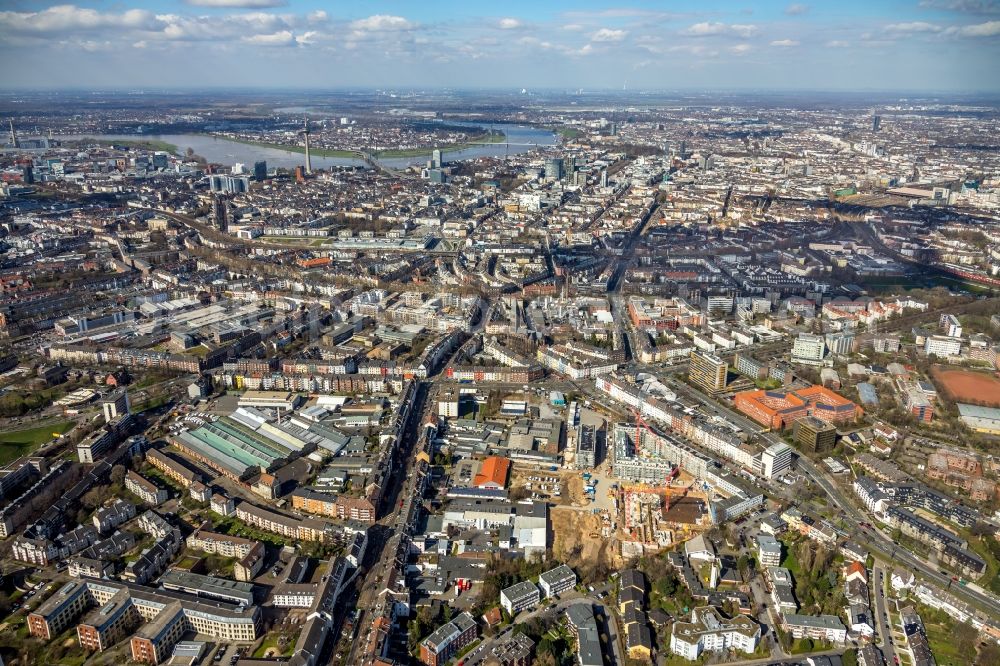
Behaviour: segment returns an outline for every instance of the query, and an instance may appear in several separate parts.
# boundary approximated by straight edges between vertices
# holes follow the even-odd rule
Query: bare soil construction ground
[[[558,560],[563,561],[572,566],[587,569],[595,565],[613,570],[623,567],[623,561],[613,539],[606,539],[600,536],[602,525],[600,516],[589,512],[568,507],[556,507],[550,513],[553,532],[553,556]]]

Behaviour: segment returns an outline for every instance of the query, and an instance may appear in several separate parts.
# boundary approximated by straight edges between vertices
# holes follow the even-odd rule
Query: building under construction
[[[641,421],[635,425],[622,423],[615,424],[613,431],[613,471],[617,477],[631,481],[660,485],[678,467],[697,479],[702,479],[709,469],[718,467],[718,463],[709,456],[698,451],[689,445],[673,437],[661,433]]]
[[[674,438],[661,435],[638,417],[635,425],[619,423],[613,429],[613,472],[620,479],[635,482],[621,486],[622,525],[634,544],[646,548],[662,548],[689,537],[692,531],[706,528],[712,524],[709,508],[711,489],[703,483],[702,478],[709,467],[715,465],[713,460]]]
[[[662,520],[675,525],[709,524],[735,519],[759,507],[764,501],[763,493],[740,478],[738,474],[724,469],[720,462],[671,436],[662,434],[638,419],[636,424],[617,423],[612,430],[613,474],[618,478],[640,484],[639,486],[625,486],[633,491],[652,492],[664,497]],[[707,511],[707,520],[702,516]]]

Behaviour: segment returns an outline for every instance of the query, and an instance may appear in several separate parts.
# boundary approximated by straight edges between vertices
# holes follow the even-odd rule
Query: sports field
[[[959,370],[952,370],[936,367],[931,371],[934,380],[946,395],[957,402],[964,402],[995,407],[1000,407],[1000,380],[995,373],[988,373]]]

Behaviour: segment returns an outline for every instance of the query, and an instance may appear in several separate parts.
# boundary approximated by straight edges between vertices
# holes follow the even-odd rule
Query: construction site
[[[553,551],[569,560],[595,558],[603,564],[613,565],[614,561],[656,552],[692,538],[709,529],[715,521],[713,505],[728,494],[720,494],[706,482],[705,472],[711,460],[680,440],[657,432],[636,415],[635,423],[618,423],[609,429],[609,458],[594,470],[574,472],[564,470],[543,472],[538,470],[516,474],[511,485],[533,492],[548,491],[552,505]],[[553,487],[561,488],[559,496],[551,496]]]
[[[616,521],[621,527],[618,537],[622,543],[623,555],[631,556],[662,549],[686,540],[710,527],[712,522],[709,504],[711,500],[710,491],[701,481],[682,467],[683,459],[679,456],[670,456],[662,444],[663,437],[653,431],[637,413],[635,424],[616,424],[613,433],[613,461],[608,473],[621,480],[611,484],[608,493],[613,498]]]

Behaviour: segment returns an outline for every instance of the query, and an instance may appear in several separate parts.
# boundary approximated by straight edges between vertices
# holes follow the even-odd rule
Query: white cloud
[[[801,43],[799,41],[788,39],[781,40],[775,40],[770,42],[770,45],[776,47],[794,47],[799,45]]]
[[[695,36],[702,36],[724,34],[727,30],[728,26],[722,23],[717,22],[713,23],[707,22],[702,22],[693,25],[682,31],[685,34]]]
[[[264,46],[289,46],[296,43],[293,33],[288,30],[285,30],[270,34],[259,34],[245,37],[241,40],[250,44]]]
[[[833,40],[826,42],[826,46],[830,48],[849,48],[850,46],[849,42],[841,40]]]
[[[280,7],[287,5],[287,0],[184,0],[185,4],[202,7],[244,9],[256,9]]]
[[[957,34],[968,37],[991,37],[1000,35],[1000,21],[990,21],[978,24],[962,26],[956,29]]]
[[[785,14],[791,16],[796,16],[801,15],[807,13],[809,9],[808,5],[797,3],[788,6],[785,10]]]
[[[757,33],[758,29],[756,25],[748,24],[726,24],[719,22],[703,22],[692,25],[686,29],[681,31],[682,34],[699,37],[706,36],[733,34],[743,38],[747,38],[752,36]]]
[[[308,31],[295,37],[295,42],[300,46],[306,46],[314,44],[317,38],[321,36],[319,32],[315,31]]]
[[[386,15],[379,14],[355,21],[350,24],[350,27],[355,30],[366,31],[396,31],[413,29],[416,24],[400,16]]]
[[[617,29],[602,28],[591,35],[591,40],[594,42],[621,42],[626,36],[628,31]]]
[[[86,51],[90,52],[111,51],[114,47],[110,41],[104,40],[105,41],[93,40],[83,40],[72,45],[78,47]]]
[[[505,30],[515,29],[523,26],[521,21],[515,18],[506,17],[501,19],[498,23],[498,27]]]
[[[742,43],[733,46],[729,48],[729,51],[735,55],[745,55],[752,51],[752,46],[746,43]]]
[[[292,15],[282,15],[260,12],[252,12],[210,18],[202,17],[170,15],[160,15],[156,17],[166,26],[160,31],[139,33],[141,39],[181,42],[198,41],[211,41],[223,43],[229,41],[245,41],[256,36],[262,36],[261,43],[266,43],[269,36],[286,31],[294,31],[307,25],[303,17]]]
[[[917,22],[908,22],[891,24],[887,25],[885,29],[892,32],[907,33],[939,33],[944,29],[940,26],[929,22],[915,21]]]
[[[576,23],[567,24],[561,27],[564,31],[578,32],[584,30],[585,27],[583,25]]]
[[[134,29],[157,30],[163,27],[158,17],[145,10],[131,9],[119,14],[103,13],[93,9],[76,7],[71,5],[58,5],[36,12],[22,12],[6,11],[0,12],[0,28],[23,34],[39,34],[65,32],[93,31],[105,29]]]

